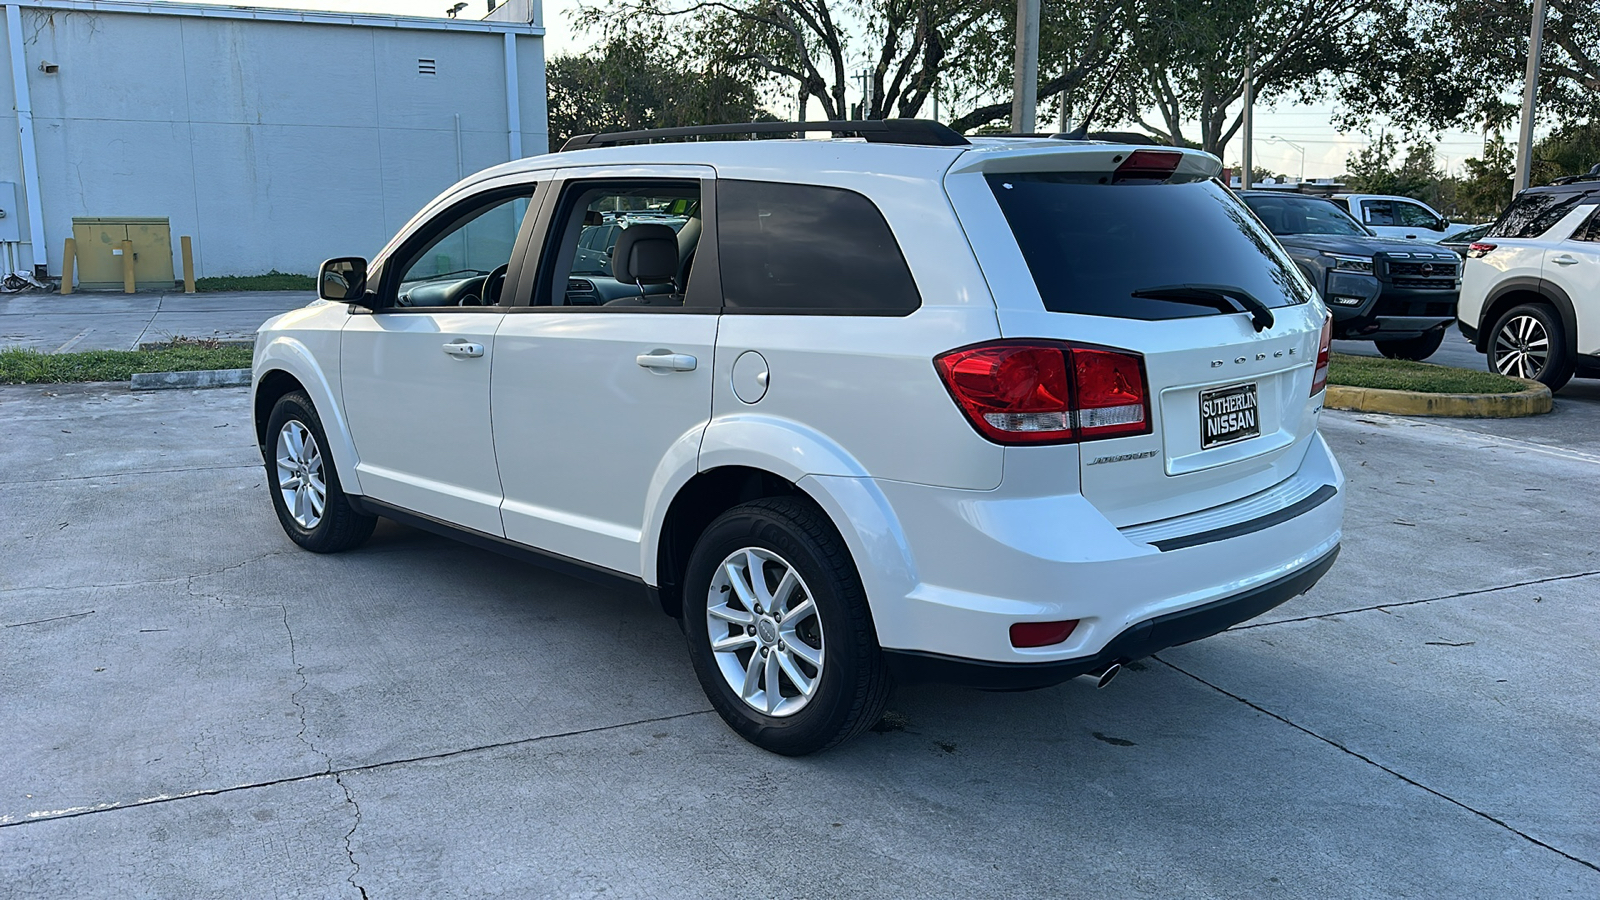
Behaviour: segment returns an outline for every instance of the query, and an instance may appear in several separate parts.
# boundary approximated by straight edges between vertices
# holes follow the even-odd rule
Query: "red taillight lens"
[[[1030,622],[1013,624],[1010,628],[1010,639],[1013,646],[1020,648],[1048,646],[1064,642],[1075,629],[1078,619],[1052,622]]]
[[[1469,245],[1467,255],[1472,258],[1481,258],[1498,248],[1496,244],[1481,242],[1475,242]]]
[[[999,444],[1054,444],[1146,433],[1150,431],[1147,384],[1141,356],[1131,353],[1045,341],[999,341],[951,351],[933,360],[949,392],[980,434]]]
[[[1172,176],[1182,159],[1182,154],[1174,151],[1148,150],[1134,150],[1116,169],[1112,178],[1112,184],[1133,181],[1143,181],[1164,182]]]
[[[1326,387],[1331,354],[1332,317],[1331,313],[1324,325],[1321,333],[1319,347],[1310,395],[1314,396]]]

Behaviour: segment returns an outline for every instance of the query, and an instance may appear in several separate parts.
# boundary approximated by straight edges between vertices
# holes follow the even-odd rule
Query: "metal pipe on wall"
[[[7,4],[5,9],[16,113],[18,122],[25,202],[28,210],[32,258],[35,278],[45,278],[48,272],[48,254],[45,242],[43,216],[30,96],[27,78],[28,70],[24,48],[20,10],[16,4]]]
[[[517,35],[508,31],[504,36],[505,68],[507,95],[508,136],[510,159],[517,160],[523,157],[520,112],[520,97],[517,54]]]

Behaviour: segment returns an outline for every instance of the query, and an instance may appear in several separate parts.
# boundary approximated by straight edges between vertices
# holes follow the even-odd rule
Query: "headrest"
[[[666,225],[634,223],[620,232],[616,243],[612,260],[613,275],[619,282],[627,284],[657,284],[671,281],[676,276],[679,263],[677,237],[674,231]]]
[[[585,226],[595,226],[604,224],[604,218],[602,213],[596,210],[586,210],[584,216],[582,224]]]

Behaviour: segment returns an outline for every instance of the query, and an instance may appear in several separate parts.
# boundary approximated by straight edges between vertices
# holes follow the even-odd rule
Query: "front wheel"
[[[297,391],[279,398],[268,420],[266,468],[273,505],[285,533],[300,546],[313,552],[328,553],[351,549],[365,542],[374,530],[377,518],[357,512],[343,491],[332,459],[327,454],[328,443],[317,412],[305,393]]]
[[[1494,325],[1489,344],[1489,359],[1493,370],[1507,376],[1536,380],[1546,385],[1553,392],[1564,386],[1574,374],[1575,365],[1567,353],[1564,327],[1558,315],[1548,306],[1537,304],[1525,304],[1507,310]]]
[[[1442,328],[1414,338],[1398,340],[1380,340],[1374,342],[1377,349],[1385,358],[1418,361],[1425,360],[1438,350],[1442,343],[1445,333]]]
[[[713,521],[698,540],[688,563],[683,608],[684,624],[693,663],[705,693],[725,722],[745,739],[774,753],[795,756],[826,750],[878,722],[888,698],[890,683],[859,576],[844,543],[829,521],[809,503],[788,497],[755,501],[731,509]]]

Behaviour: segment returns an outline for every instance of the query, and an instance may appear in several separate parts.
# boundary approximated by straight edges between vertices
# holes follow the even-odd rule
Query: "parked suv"
[[[1341,206],[1325,198],[1275,191],[1245,191],[1239,195],[1282,244],[1308,279],[1320,290],[1333,315],[1334,338],[1350,340],[1371,340],[1385,357],[1423,361],[1439,349],[1448,326],[1454,322],[1460,283],[1460,256],[1436,245],[1379,237],[1352,218]]]
[[[938,124],[901,121],[747,125],[575,138],[565,152],[499,165],[455,185],[421,211],[374,259],[340,258],[323,265],[317,302],[264,324],[254,358],[254,417],[277,515],[292,540],[318,553],[359,546],[380,515],[636,591],[679,620],[705,693],[730,727],[759,746],[788,755],[822,750],[877,722],[892,684],[936,681],[994,689],[1039,688],[1086,674],[1103,683],[1125,662],[1220,631],[1308,590],[1334,562],[1341,536],[1343,476],[1317,429],[1328,365],[1330,318],[1311,284],[1216,176],[1219,161],[1202,153],[1050,139],[966,139]],[[682,227],[639,220],[618,231],[609,276],[633,291],[596,306],[570,288],[585,229],[617,208],[682,211]],[[826,128],[866,138],[627,144],[660,138]]]
[[[1592,174],[1522,191],[1485,236],[1469,248],[1458,316],[1460,331],[1489,357],[1490,366],[1503,374],[1538,380],[1556,391],[1575,375],[1600,378],[1600,168],[1598,164]]]

